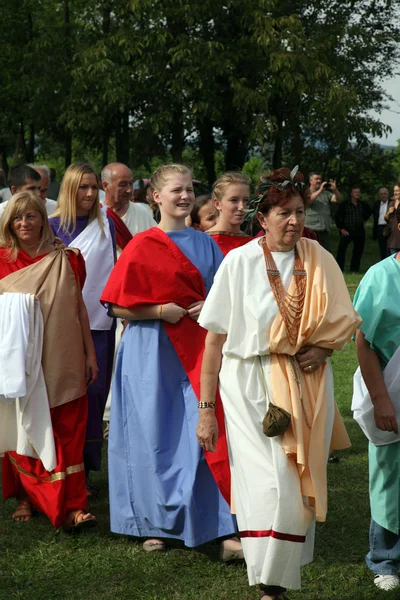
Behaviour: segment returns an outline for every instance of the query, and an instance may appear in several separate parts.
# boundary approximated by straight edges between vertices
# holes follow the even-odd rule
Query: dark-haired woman
[[[393,192],[393,199],[389,202],[388,206],[388,210],[384,218],[387,222],[389,226],[390,230],[390,234],[387,240],[387,245],[390,255],[393,255],[400,251],[400,232],[397,226],[397,222],[396,213],[399,209],[400,203],[400,186],[395,184]]]
[[[191,226],[196,229],[203,232],[208,231],[211,227],[215,226],[218,218],[218,213],[213,200],[209,195],[203,195],[196,198],[190,215],[186,221],[186,226]]]
[[[218,433],[213,404],[218,378],[225,416],[231,463],[233,498],[248,571],[250,585],[260,584],[260,598],[286,598],[286,588],[300,588],[300,565],[311,561],[313,555],[314,521],[325,521],[327,507],[326,462],[330,448],[347,448],[349,440],[334,401],[332,373],[329,358],[332,351],[340,349],[349,341],[360,321],[351,303],[343,277],[333,257],[313,240],[301,239],[308,197],[300,173],[293,175],[286,169],[280,169],[267,176],[264,191],[258,198],[257,216],[266,236],[228,254],[216,275],[213,286],[201,312],[199,322],[208,332],[202,369],[201,400],[210,406],[201,410],[197,434],[199,442],[205,450],[212,450],[217,443]],[[276,438],[263,435],[263,420],[271,402],[291,414],[290,426]]]

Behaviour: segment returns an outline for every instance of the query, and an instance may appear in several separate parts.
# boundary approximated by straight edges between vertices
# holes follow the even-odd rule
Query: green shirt
[[[383,369],[400,345],[400,264],[394,255],[372,266],[363,278],[355,294],[354,303],[355,308],[362,318],[363,322],[360,328],[371,347],[378,355]],[[379,446],[369,443],[369,477],[371,514],[374,521],[380,525],[396,534],[400,534],[400,441],[389,445]]]
[[[306,215],[305,226],[317,232],[329,231],[332,225],[331,210],[331,199],[333,194],[327,190],[323,190],[306,210]]]

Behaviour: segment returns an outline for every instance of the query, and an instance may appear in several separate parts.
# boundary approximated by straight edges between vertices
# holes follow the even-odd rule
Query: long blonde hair
[[[82,177],[86,174],[93,174],[98,184],[98,178],[96,173],[90,165],[86,163],[73,163],[67,169],[62,180],[59,193],[57,207],[52,216],[60,218],[60,228],[66,233],[72,234],[75,230],[76,226],[76,199]],[[97,219],[102,232],[104,232],[102,213],[99,201],[99,193],[89,212],[89,217],[88,224]]]
[[[44,202],[40,198],[30,191],[25,191],[14,194],[7,203],[0,221],[0,247],[8,249],[7,258],[10,262],[15,262],[20,248],[18,239],[12,228],[12,224],[17,216],[21,215],[29,209],[37,211],[40,215],[42,219],[42,229],[37,253],[39,254],[39,250],[44,247],[54,243],[54,236],[49,224],[48,218]]]
[[[159,194],[164,186],[165,186],[168,176],[175,173],[184,175],[188,175],[191,177],[193,177],[192,171],[184,165],[178,164],[166,164],[168,165],[163,165],[156,169],[156,170],[151,177],[149,187],[148,186],[146,197],[148,202],[153,210],[160,207],[155,201],[153,195],[156,190]]]

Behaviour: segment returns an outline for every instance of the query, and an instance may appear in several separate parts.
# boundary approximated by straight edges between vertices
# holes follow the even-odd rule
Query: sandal
[[[69,513],[63,526],[62,527],[65,532],[79,531],[85,529],[89,529],[95,527],[97,523],[96,517],[90,513],[85,511],[81,509],[78,509]]]
[[[144,541],[142,548],[146,553],[157,551],[161,552],[166,550],[166,543],[162,539],[154,538],[150,538]]]
[[[23,500],[19,502],[17,509],[13,512],[12,519],[17,522],[26,522],[30,521],[33,517],[33,511],[31,503],[27,500]]]

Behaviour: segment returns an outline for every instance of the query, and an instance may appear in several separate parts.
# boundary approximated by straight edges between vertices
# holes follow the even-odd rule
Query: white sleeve
[[[204,328],[215,333],[224,334],[228,333],[231,316],[232,306],[230,272],[230,260],[224,259],[215,276],[213,284],[202,308],[198,321],[199,325]]]

